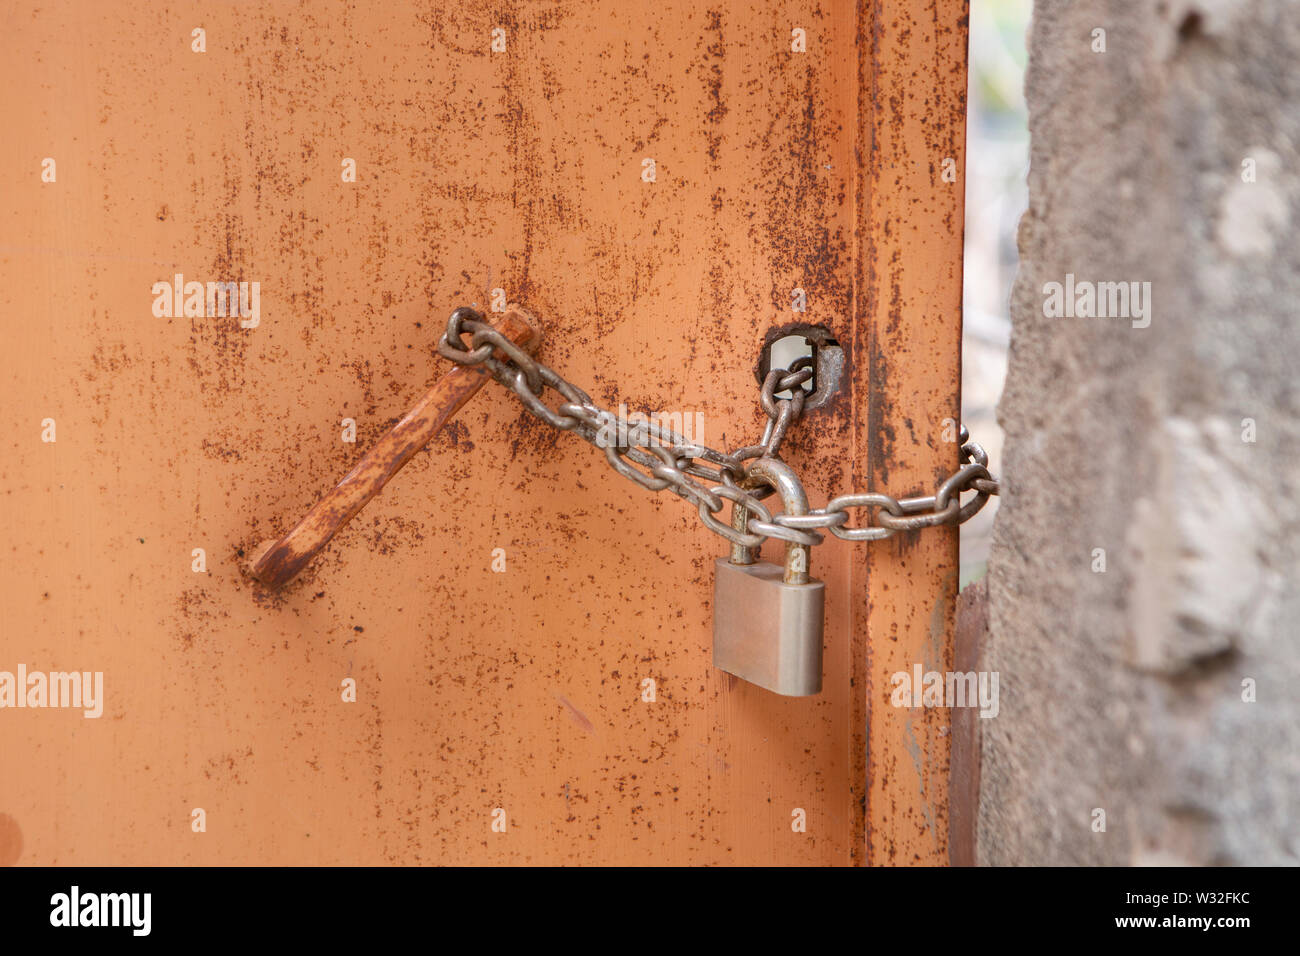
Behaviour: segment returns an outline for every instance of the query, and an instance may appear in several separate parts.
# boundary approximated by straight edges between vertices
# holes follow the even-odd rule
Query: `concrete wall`
[[[1041,1],[1035,6],[1026,83],[1032,141],[1029,208],[1020,228],[1021,271],[1012,297],[1013,333],[1008,380],[998,413],[1006,433],[1004,495],[989,566],[990,627],[982,666],[1000,673],[1001,714],[983,724],[979,853],[981,864],[1300,863],[1300,431],[1300,244],[1295,240],[1300,211],[1300,5],[1285,0]],[[1150,311],[1126,317],[1053,316],[1045,286],[1080,282],[1150,282]]]

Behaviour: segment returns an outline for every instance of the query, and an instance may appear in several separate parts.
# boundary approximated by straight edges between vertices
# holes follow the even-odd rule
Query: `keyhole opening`
[[[789,369],[798,358],[815,356],[812,342],[801,335],[788,335],[773,342],[769,348],[767,367]],[[805,393],[811,394],[815,388],[816,370],[814,364],[814,376],[800,386]],[[774,393],[777,398],[791,398],[791,389]]]
[[[829,329],[823,326],[807,324],[791,324],[770,329],[765,338],[755,370],[757,381],[762,384],[771,368],[787,369],[801,357],[811,356],[813,376],[801,385],[805,393],[804,411],[824,406],[839,390],[845,365],[844,350]],[[777,398],[791,398],[790,390],[775,393]]]

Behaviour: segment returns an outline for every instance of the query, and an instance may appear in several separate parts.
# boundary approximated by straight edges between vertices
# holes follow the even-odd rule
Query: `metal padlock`
[[[809,546],[787,541],[785,566],[755,560],[754,549],[734,544],[730,556],[715,560],[713,666],[776,693],[789,696],[805,696],[820,693],[822,682],[825,584],[809,576]],[[748,465],[742,488],[767,485],[777,490],[787,515],[807,515],[807,497],[791,468],[777,459],[759,458]],[[733,506],[732,528],[747,533],[750,509],[738,501]]]

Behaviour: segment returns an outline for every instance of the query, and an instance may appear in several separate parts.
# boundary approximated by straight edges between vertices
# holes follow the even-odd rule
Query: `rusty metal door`
[[[5,231],[0,246],[7,339],[3,670],[103,672],[102,717],[51,707],[0,711],[0,863],[598,863],[909,864],[947,861],[946,712],[891,708],[890,673],[949,664],[957,533],[941,528],[862,546],[832,539],[814,551],[812,572],[827,581],[825,690],[816,698],[779,698],[713,669],[710,660],[712,561],[725,547],[681,502],[622,482],[587,444],[549,430],[491,383],[289,589],[268,596],[244,572],[247,551],[297,519],[447,366],[432,350],[449,310],[503,293],[546,323],[541,357],[608,406],[691,413],[715,448],[751,444],[762,430],[754,365],[769,328],[795,321],[826,326],[847,351],[845,382],[836,401],[804,417],[785,446],[816,504],[853,489],[913,493],[954,471],[958,450],[942,433],[958,412],[966,40],[964,1],[587,3],[209,4],[155,11],[116,0],[95,5],[9,4],[3,30]],[[157,313],[154,285],[183,281],[258,283],[257,319]]]

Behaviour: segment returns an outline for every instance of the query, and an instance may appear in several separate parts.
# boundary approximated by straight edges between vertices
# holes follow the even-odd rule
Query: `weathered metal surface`
[[[855,452],[854,484],[899,492],[932,487],[952,472],[960,451],[950,431],[960,409],[960,328],[967,32],[966,3],[876,1],[859,23],[860,112],[855,321],[850,340],[857,363],[852,441]],[[850,590],[858,598],[852,606],[854,681],[866,684],[865,715],[854,714],[854,725],[870,727],[865,755],[866,860],[874,864],[946,864],[949,717],[947,710],[892,707],[891,676],[920,662],[927,671],[951,670],[953,609],[957,588],[957,533],[947,527],[898,534],[867,552],[853,551]],[[956,175],[943,176],[947,164]]]
[[[759,863],[939,862],[946,856],[944,714],[890,708],[890,672],[949,657],[956,532],[933,528],[867,546],[829,539],[814,558],[828,589],[824,690],[817,698],[780,699],[710,667],[710,592],[719,543],[690,510],[616,479],[593,449],[534,420],[495,384],[484,389],[295,582],[269,598],[240,572],[248,551],[302,511],[447,368],[430,354],[450,308],[503,291],[547,324],[542,358],[610,406],[701,414],[708,444],[752,445],[764,427],[752,371],[768,328],[797,320],[826,326],[845,349],[844,387],[792,428],[783,448],[817,500],[870,486],[901,495],[932,487],[957,464],[940,422],[957,414],[965,23],[963,2],[788,3],[382,4],[320,10],[281,0],[162,13],[117,1],[77,6],[11,4],[3,17],[6,201],[0,292],[7,323],[5,492],[5,666],[104,671],[104,717],[37,709],[1,712],[0,801],[6,849],[33,863]],[[260,282],[260,322],[151,315],[152,286],[179,273],[192,280]],[[340,442],[341,418],[357,419],[357,445]],[[57,159],[57,181],[40,182],[42,158]],[[790,312],[793,288],[806,290],[807,313]],[[39,441],[44,418],[57,420],[57,442]],[[792,29],[806,30],[808,53],[792,51]],[[357,181],[341,181],[343,159],[356,160]],[[356,680],[356,703],[341,700],[343,680]],[[192,52],[192,29],[203,28],[207,51]]]

